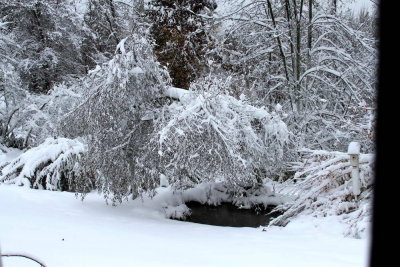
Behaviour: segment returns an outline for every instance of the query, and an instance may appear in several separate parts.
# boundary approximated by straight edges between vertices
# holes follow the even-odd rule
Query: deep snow
[[[0,243],[3,254],[13,252],[27,253],[41,260],[48,266],[99,266],[219,266],[248,266],[295,267],[366,266],[368,260],[369,240],[365,239],[344,238],[342,226],[334,216],[321,219],[301,217],[292,222],[284,228],[277,227],[267,228],[240,228],[211,226],[165,219],[165,213],[157,209],[157,201],[130,201],[116,207],[104,204],[104,199],[96,193],[90,193],[83,202],[72,193],[37,190],[8,185],[0,185]],[[12,258],[3,258],[4,267],[21,266],[37,266],[27,260]],[[160,196],[168,189],[160,189]]]

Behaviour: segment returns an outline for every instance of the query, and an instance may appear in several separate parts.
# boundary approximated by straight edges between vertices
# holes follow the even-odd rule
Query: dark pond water
[[[204,224],[220,226],[241,227],[253,227],[266,226],[270,220],[278,216],[279,214],[266,215],[275,207],[269,207],[265,210],[245,209],[241,209],[229,203],[223,203],[218,206],[205,205],[197,202],[188,202],[184,204],[186,204],[191,210],[191,216],[186,219],[185,221]]]

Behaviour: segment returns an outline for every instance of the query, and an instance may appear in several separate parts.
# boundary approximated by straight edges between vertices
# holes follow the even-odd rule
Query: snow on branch
[[[161,67],[153,54],[153,47],[146,35],[146,30],[139,27],[136,32],[121,41],[117,48],[118,53],[109,61],[96,68],[83,80],[81,88],[83,94],[80,104],[64,117],[61,123],[61,132],[66,136],[72,138],[82,137],[87,145],[89,156],[84,158],[83,163],[95,180],[97,189],[104,194],[106,199],[111,199],[113,204],[120,202],[130,195],[135,197],[142,192],[154,189],[158,184],[159,180],[155,165],[149,166],[141,160],[147,156],[158,155],[150,150],[148,142],[152,132],[153,117],[155,116],[158,106],[163,105],[165,88],[169,77],[165,68]]]
[[[193,92],[188,90],[187,90],[170,86],[168,87],[166,87],[165,94],[165,96],[175,99],[179,100],[184,97],[185,94],[190,94]]]
[[[0,182],[7,184],[15,184],[21,186],[25,186],[38,189],[57,190],[67,190],[73,185],[75,176],[79,175],[81,167],[78,162],[80,158],[86,150],[86,146],[79,141],[63,138],[54,139],[49,137],[45,142],[38,146],[28,150],[2,168],[0,174]]]
[[[295,217],[301,214],[310,214],[317,217],[334,216],[332,215],[340,216],[344,223],[348,225],[346,235],[357,237],[364,233],[368,224],[371,219],[371,204],[370,204],[372,193],[374,156],[371,154],[360,154],[360,173],[361,193],[357,199],[352,193],[351,168],[348,154],[340,152],[330,152],[322,150],[302,150],[303,161],[292,168],[296,171],[293,179],[286,182],[285,186],[295,188],[289,193],[294,196],[294,201],[278,208],[285,212],[270,223],[272,225],[285,226]]]
[[[353,29],[347,25],[337,17],[332,15],[324,14],[326,13],[320,13],[322,14],[318,14],[313,18],[312,23],[315,26],[320,26],[326,24],[330,25],[334,25],[338,27],[345,33],[352,37],[371,53],[376,53],[376,51],[371,44],[373,42],[372,39],[365,37],[363,33],[360,31]]]
[[[156,122],[158,135],[153,140],[158,143],[158,151],[165,173],[172,181],[181,184],[196,184],[202,181],[214,180],[219,178],[235,186],[245,186],[257,184],[257,180],[262,178],[260,173],[273,172],[275,166],[283,156],[283,151],[288,141],[288,129],[277,113],[270,113],[264,108],[260,108],[250,105],[243,100],[239,100],[212,89],[213,85],[203,83],[200,87],[210,89],[206,92],[194,91],[180,95],[180,102],[175,102],[163,109],[162,113]]]

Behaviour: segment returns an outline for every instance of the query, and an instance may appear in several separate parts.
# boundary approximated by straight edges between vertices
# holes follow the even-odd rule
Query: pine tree
[[[211,0],[165,0],[161,1],[151,1],[148,15],[153,23],[151,31],[153,37],[156,43],[155,52],[158,59],[162,64],[168,68],[174,86],[180,88],[188,89],[191,82],[201,73],[205,66],[204,57],[206,50],[209,45],[209,37],[206,30],[206,20],[200,15],[212,12],[216,7],[215,1]]]

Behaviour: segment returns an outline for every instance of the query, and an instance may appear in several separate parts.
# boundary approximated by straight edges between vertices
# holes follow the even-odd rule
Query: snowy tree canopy
[[[174,103],[162,109],[160,116],[155,123],[157,134],[153,140],[160,156],[162,171],[175,183],[186,186],[195,184],[205,180],[221,180],[235,187],[245,187],[260,183],[264,175],[273,173],[283,156],[285,148],[289,141],[289,134],[287,127],[276,112],[269,113],[265,108],[257,108],[248,104],[246,100],[238,100],[230,96],[223,94],[222,81],[206,79],[203,83],[195,84],[192,89],[199,88],[203,91],[195,91],[182,95],[179,102]]]
[[[215,72],[219,74],[225,72],[236,77],[238,83],[245,84],[239,90],[250,97],[254,102],[262,105],[273,106],[279,103],[288,116],[285,120],[290,130],[296,134],[298,148],[306,147],[314,149],[345,150],[352,139],[362,140],[363,148],[371,152],[374,148],[373,130],[371,126],[374,120],[377,54],[375,37],[372,31],[359,30],[360,24],[365,25],[366,18],[362,23],[347,13],[341,12],[333,13],[331,6],[334,1],[290,1],[267,0],[263,1],[232,1],[235,8],[220,18],[221,24],[216,30],[217,44],[211,53]]]
[[[96,177],[97,186],[106,196],[112,199],[113,203],[120,201],[132,193],[136,196],[138,188],[149,189],[154,188],[153,184],[159,181],[145,181],[143,176],[136,174],[136,159],[134,155],[138,151],[144,149],[153,125],[143,118],[157,106],[157,98],[163,96],[168,78],[168,74],[155,59],[152,53],[152,45],[146,37],[146,31],[139,31],[124,39],[118,44],[114,58],[101,66],[97,66],[80,85],[84,91],[81,103],[68,115],[62,123],[62,130],[66,135],[74,137],[81,136],[85,138],[88,145],[88,153],[84,163]],[[143,181],[150,184],[145,186]]]
[[[55,83],[67,80],[73,76],[83,74],[85,70],[80,57],[81,34],[80,25],[74,23],[74,20],[80,21],[70,4],[66,1],[8,0],[10,1],[0,1],[0,15],[4,21],[10,22],[6,27],[13,32],[13,36],[18,45],[17,65],[20,72],[21,79],[31,92],[38,93],[47,93]]]

